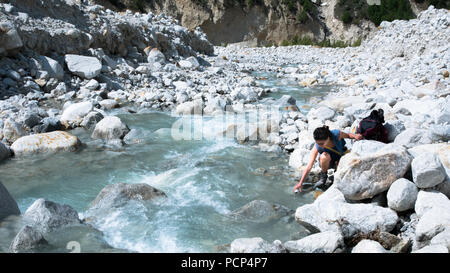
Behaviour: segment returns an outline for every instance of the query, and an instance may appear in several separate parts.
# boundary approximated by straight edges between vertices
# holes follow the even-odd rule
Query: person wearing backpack
[[[384,112],[382,108],[377,110],[373,110],[368,117],[366,117],[360,121],[359,125],[356,130],[356,133],[362,135],[364,139],[371,140],[379,141],[384,143],[388,143],[388,131],[384,125],[383,126],[384,120]]]
[[[310,160],[304,171],[298,184],[294,187],[293,192],[302,192],[301,188],[303,183],[313,166],[318,154],[320,154],[319,159],[321,170],[319,181],[314,186],[315,189],[325,185],[328,177],[327,172],[329,168],[337,168],[341,156],[348,152],[347,148],[345,146],[345,138],[360,140],[364,137],[360,134],[346,133],[339,130],[332,130],[330,131],[328,126],[324,126],[315,129],[313,133],[315,144],[311,152]]]

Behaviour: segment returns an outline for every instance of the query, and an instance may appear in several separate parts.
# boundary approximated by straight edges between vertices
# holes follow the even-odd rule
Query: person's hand
[[[303,190],[301,189],[302,183],[300,183],[296,185],[293,190],[293,191],[295,194],[296,190],[300,190],[298,191],[300,192]]]
[[[355,139],[358,140],[362,140],[363,138],[364,137],[360,134],[355,134]]]

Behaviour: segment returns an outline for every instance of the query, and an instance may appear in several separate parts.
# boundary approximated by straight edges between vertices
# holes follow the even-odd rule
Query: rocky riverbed
[[[375,35],[357,47],[335,49],[304,46],[253,48],[239,46],[213,47],[200,29],[190,32],[169,16],[126,12],[121,14],[79,1],[47,1],[43,3],[23,0],[0,5],[0,97],[0,168],[9,161],[49,153],[83,153],[85,146],[116,151],[142,142],[143,133],[125,123],[116,113],[136,114],[156,110],[169,113],[174,117],[204,117],[217,118],[240,115],[243,119],[222,123],[212,136],[226,136],[255,149],[288,157],[289,172],[295,179],[279,191],[291,191],[307,162],[313,144],[312,131],[323,124],[349,133],[372,109],[384,109],[390,144],[364,140],[346,145],[353,151],[342,158],[333,186],[311,203],[291,209],[262,200],[255,200],[234,211],[222,210],[231,217],[267,221],[261,218],[296,219],[299,228],[308,230],[300,239],[269,242],[259,237],[235,239],[226,251],[243,252],[449,252],[450,206],[449,149],[450,131],[449,69],[450,57],[450,15],[448,11],[430,8],[411,21],[383,22]],[[96,245],[90,251],[128,251],[110,246],[104,239],[98,223],[98,211],[132,202],[164,202],[168,194],[146,184],[114,184],[103,189],[87,213],[79,214],[72,207],[39,198],[22,214],[8,191],[2,185],[0,219],[5,223],[13,222],[18,232],[8,250],[13,252],[52,251],[64,242],[64,229],[79,230],[81,242],[95,238]],[[263,72],[280,81],[306,89],[329,88],[328,95],[302,102],[292,94],[284,94],[280,89],[266,87]],[[91,138],[83,143],[76,134],[80,129]],[[19,223],[13,219],[21,214]],[[268,170],[260,169],[262,176]],[[313,174],[319,170],[315,164]]]

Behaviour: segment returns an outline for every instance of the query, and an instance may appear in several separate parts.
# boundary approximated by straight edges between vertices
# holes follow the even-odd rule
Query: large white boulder
[[[350,238],[354,235],[360,232],[366,234],[378,230],[389,232],[394,228],[398,220],[397,213],[390,209],[371,204],[362,204],[356,203],[354,204],[346,203],[344,195],[334,185],[321,195],[311,204],[304,205],[296,209],[295,220],[313,232],[319,232],[330,231],[341,232],[345,238]]]
[[[376,241],[364,239],[365,240],[361,240],[352,250],[351,253],[388,253],[390,252],[385,249],[384,249],[382,245]]]
[[[436,154],[432,153],[422,153],[414,158],[412,161],[411,166],[413,178],[414,183],[420,188],[430,188],[435,186],[441,183],[445,180],[446,176],[446,172],[439,158]]]
[[[84,56],[72,54],[66,54],[65,57],[65,61],[69,70],[74,74],[86,79],[90,79],[94,78],[100,74],[102,66],[101,61],[94,57]]]
[[[38,134],[30,135],[22,137],[15,141],[11,146],[11,148],[16,156],[32,154],[41,153],[55,152],[60,151],[74,151],[80,147],[81,143],[77,137],[67,132],[61,131],[53,131],[53,132]]]
[[[442,210],[450,210],[450,200],[443,194],[439,192],[432,190],[422,190],[419,191],[415,205],[415,211],[418,216],[421,217],[428,211],[435,208]]]
[[[426,241],[431,239],[439,233],[449,227],[450,227],[450,200],[443,194],[436,191],[423,191],[423,190],[419,192],[415,207],[416,212],[419,217],[419,221],[417,224],[415,232],[417,241]]]
[[[399,212],[408,210],[414,208],[418,193],[418,189],[414,183],[404,178],[400,178],[393,183],[388,190],[387,195],[388,206],[392,209]]]
[[[89,114],[92,110],[93,106],[92,102],[88,101],[77,103],[72,104],[65,109],[60,119],[61,124],[65,126],[67,127],[65,128],[73,128],[79,126],[82,122],[84,117]]]
[[[296,148],[291,154],[289,158],[289,166],[296,169],[301,169],[301,167],[305,167],[308,163],[311,155],[311,150],[302,148]]]
[[[105,116],[101,121],[97,123],[94,130],[92,134],[92,138],[97,139],[122,139],[130,131],[127,125],[122,122],[119,117],[111,116]]]
[[[316,233],[295,241],[288,241],[283,244],[288,251],[292,253],[332,253],[344,246],[344,238],[340,232],[330,231],[326,231],[324,232]]]
[[[428,130],[424,129],[412,128],[407,128],[407,129],[403,131],[396,136],[394,140],[394,144],[398,145],[402,145],[406,147],[407,148],[411,148],[418,145],[429,144],[433,142],[433,138],[432,133]]]
[[[350,200],[359,200],[371,198],[378,194],[388,190],[392,183],[396,180],[403,177],[409,168],[412,160],[412,157],[405,148],[394,144],[385,144],[374,141],[362,140],[356,142],[353,146],[351,152],[343,156],[340,160],[339,167],[335,175],[335,183],[340,191]]]

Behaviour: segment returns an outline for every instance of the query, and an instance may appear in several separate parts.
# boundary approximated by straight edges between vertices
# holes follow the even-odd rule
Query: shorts
[[[333,153],[329,153],[331,157],[330,165],[329,168],[332,168],[336,170],[337,168],[337,163],[339,162],[340,158],[340,156],[338,156]],[[321,168],[320,161],[320,157],[319,160],[319,165]]]

